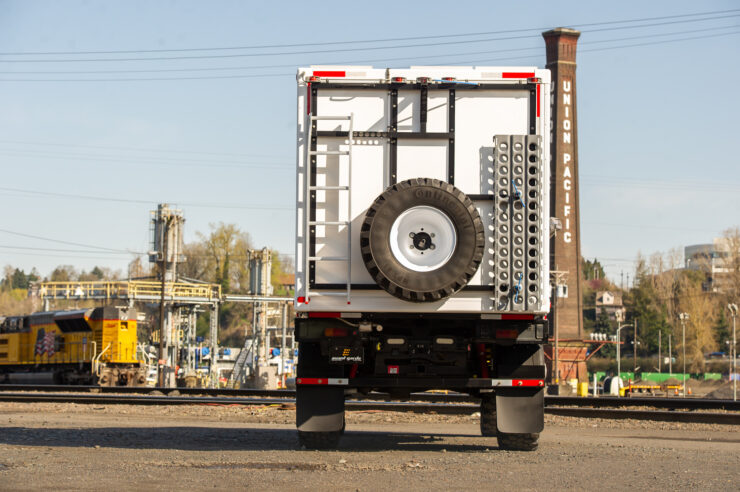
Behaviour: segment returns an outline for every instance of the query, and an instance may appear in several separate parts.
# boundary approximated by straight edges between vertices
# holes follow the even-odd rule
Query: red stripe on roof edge
[[[313,74],[314,76],[323,77],[345,77],[347,72],[343,71],[314,71]]]
[[[532,72],[504,72],[503,74],[502,72],[502,77],[506,79],[513,78],[527,78],[534,77],[536,73]]]

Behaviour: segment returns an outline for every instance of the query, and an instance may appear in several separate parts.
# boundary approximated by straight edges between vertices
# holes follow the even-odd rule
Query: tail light
[[[329,327],[331,328],[326,328],[324,331],[324,336],[329,337],[344,337],[348,335],[348,331],[347,328],[335,327]]]

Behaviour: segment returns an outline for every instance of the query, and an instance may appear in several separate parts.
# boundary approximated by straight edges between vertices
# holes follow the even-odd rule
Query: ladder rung
[[[309,225],[316,225],[320,226],[331,225],[347,225],[350,223],[347,221],[309,221]]]
[[[349,151],[309,151],[310,156],[311,155],[349,155]]]
[[[311,256],[310,255],[309,260],[316,261],[347,261],[350,259],[347,257],[343,257],[321,256]]]
[[[310,186],[309,189],[312,190],[349,190],[349,186]]]
[[[322,120],[349,120],[353,117],[349,116],[311,116],[311,120],[313,121]]]

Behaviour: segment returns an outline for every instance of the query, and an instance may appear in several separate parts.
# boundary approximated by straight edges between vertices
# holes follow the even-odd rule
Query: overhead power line
[[[95,249],[103,251],[121,253],[129,253],[126,250],[116,249],[93,245],[86,244],[67,241],[51,238],[12,231],[5,229],[0,229],[0,233],[4,233],[17,236],[63,244],[85,247],[86,248]],[[91,251],[91,253],[100,253],[100,251]]]
[[[69,253],[90,253],[91,251],[84,250],[48,248],[32,247],[24,246],[0,245],[0,248],[27,251],[27,250],[36,251],[62,252]],[[136,252],[132,251],[93,251],[94,253],[99,254],[124,255],[146,255],[147,253]]]
[[[286,68],[296,68],[296,63],[290,64],[255,65],[241,66],[154,69],[82,70],[63,71],[51,70],[26,70],[0,71],[0,74],[10,75],[17,74],[109,74],[132,73],[161,73],[184,72],[208,72]],[[352,60],[348,61],[335,61],[324,63],[314,63],[314,65],[338,65],[406,60],[424,60],[460,56],[468,56],[485,54],[512,53],[527,51],[533,51],[542,52],[542,46],[533,46],[531,47],[511,48],[477,51],[465,51],[467,52],[417,56],[409,55],[399,57]],[[735,24],[728,26],[716,26],[709,28],[675,31],[660,33],[580,42],[578,47],[614,42],[689,34],[727,29],[737,29],[740,25]]]
[[[223,161],[213,161],[206,159],[197,160],[161,157],[150,157],[102,154],[67,153],[61,152],[54,153],[49,151],[7,149],[0,148],[0,155],[23,158],[46,159],[103,163],[109,162],[116,163],[124,162],[130,165],[143,164],[151,164],[169,166],[207,168],[212,168],[216,167],[236,169],[273,169],[283,171],[293,170],[296,163],[243,163]]]
[[[122,78],[102,78],[76,79],[70,78],[56,79],[0,79],[0,82],[95,82],[160,81],[189,80],[234,79],[244,79],[263,75],[259,74],[233,74],[235,75],[213,76],[173,77]],[[626,48],[646,46],[693,40],[712,38],[740,34],[740,30],[711,35],[687,37],[649,42],[580,50],[579,53],[587,53]],[[455,65],[484,64],[503,61],[528,59],[533,58],[541,58],[541,55],[521,56],[491,59],[483,60],[479,59],[471,60],[450,60],[440,63],[448,65]],[[296,73],[276,73],[264,75],[272,77],[294,77]],[[411,56],[406,59],[416,59]],[[417,58],[425,58],[421,56]]]
[[[88,255],[82,256],[66,253],[61,253],[57,254],[51,253],[41,253],[23,252],[19,251],[17,252],[12,252],[13,255],[18,255],[40,257],[54,258],[75,259],[95,260],[112,261],[128,261],[128,259],[120,258],[116,258],[97,256],[90,256]],[[99,251],[94,251],[93,253],[99,254]]]
[[[494,41],[506,41],[530,38],[537,35],[521,35],[513,36],[451,41],[441,41],[396,45],[343,48],[326,50],[322,49],[316,49],[288,51],[274,51],[268,52],[207,55],[169,56],[114,58],[70,58],[27,59],[0,60],[0,63],[57,63],[68,62],[73,63],[106,62],[153,61],[176,60],[214,59],[237,58],[250,58],[270,56],[281,56],[315,54],[341,53],[367,51],[392,50],[419,47],[430,47],[482,43]],[[731,14],[717,16],[644,24],[637,26],[625,26],[596,29],[591,32],[641,28],[684,23],[694,23],[715,20],[723,20],[729,18],[740,17],[740,13],[729,13]]]
[[[0,144],[10,144],[33,145],[63,147],[72,147],[91,148],[107,150],[121,150],[135,152],[173,153],[179,153],[205,155],[210,155],[234,157],[266,158],[283,157],[273,154],[252,154],[230,153],[207,151],[199,151],[187,149],[180,150],[176,149],[166,149],[142,147],[109,146],[82,144],[57,143],[49,142],[16,141],[14,140],[0,140]]]
[[[145,204],[161,203],[163,200],[146,200],[119,198],[107,196],[94,196],[75,194],[70,194],[32,190],[8,187],[0,187],[0,191],[5,191],[22,193],[45,196],[51,196],[63,198],[88,200],[106,202],[115,202]],[[227,204],[192,202],[169,201],[169,203],[176,203],[180,206],[211,208],[233,209],[256,210],[287,211],[293,211],[295,207],[274,207],[255,205]],[[0,228],[0,232],[4,231]]]
[[[217,51],[237,50],[264,49],[315,46],[328,46],[348,44],[361,44],[451,38],[506,34],[546,30],[550,27],[537,27],[517,29],[466,33],[403,37],[337,41],[284,44],[274,44],[220,47],[177,48],[163,49],[74,51],[16,52],[0,52],[0,56],[65,55],[110,54],[160,53],[177,52]],[[659,20],[677,19],[691,17],[687,22],[695,22],[708,19],[695,19],[699,16],[707,16],[740,12],[739,8],[717,11],[710,11],[664,16],[575,24],[570,27],[576,28],[645,22]],[[647,25],[639,25],[633,27],[643,27]],[[620,28],[630,28],[630,26],[624,26]],[[593,29],[590,31],[596,31],[602,29]]]

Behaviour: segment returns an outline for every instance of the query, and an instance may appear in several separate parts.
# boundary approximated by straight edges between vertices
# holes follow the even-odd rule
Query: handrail
[[[100,375],[98,371],[99,367],[99,361],[101,357],[111,346],[111,342],[109,342],[105,349],[102,350],[93,361],[93,371],[97,377],[101,376]]]
[[[118,298],[161,297],[162,291],[162,283],[154,281],[53,281],[39,283],[39,294],[41,298],[60,299],[111,298]],[[201,298],[218,301],[221,297],[221,286],[217,284],[196,284],[181,282],[166,282],[164,288],[165,297],[174,298]]]

